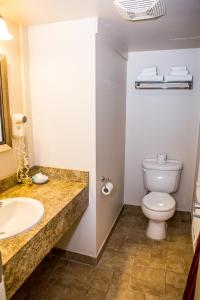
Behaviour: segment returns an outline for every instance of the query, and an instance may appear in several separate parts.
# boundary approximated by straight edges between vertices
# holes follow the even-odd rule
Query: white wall
[[[177,209],[189,211],[191,207],[195,170],[197,148],[200,104],[200,49],[188,49],[186,50],[181,50],[138,52],[129,53],[127,83],[126,138],[126,156],[125,179],[125,203],[136,205],[141,205],[142,198],[145,193],[143,182],[141,164],[144,157],[153,157],[159,152],[164,152],[168,153],[169,158],[182,160],[184,165],[179,191],[174,195],[177,201]],[[150,65],[157,65],[161,73],[167,74],[171,65],[187,65],[194,78],[194,90],[183,90],[134,90],[134,82],[138,74],[142,68]]]
[[[32,112],[33,142],[34,148],[32,160],[33,164],[71,169],[86,170],[90,172],[90,202],[89,207],[80,222],[68,246],[65,238],[61,243],[60,246],[73,251],[93,256],[96,256],[96,210],[95,153],[95,44],[95,35],[97,28],[96,19],[85,19],[74,21],[62,22],[30,27],[28,31],[29,37],[29,57],[30,79],[30,88]]]
[[[14,39],[9,41],[0,41],[0,53],[6,56],[7,60],[8,85],[9,96],[10,112],[15,113],[22,112],[22,92],[21,88],[20,65],[20,42],[19,29],[18,25],[13,24],[8,22],[8,26],[10,31],[14,37]],[[12,149],[11,150],[0,152],[0,179],[4,178],[16,172],[16,161],[15,156]]]
[[[96,155],[97,155],[96,159],[97,201],[96,211],[97,217],[97,251],[100,250],[111,229],[113,224],[118,216],[119,212],[123,205],[124,179],[125,138],[126,90],[126,59],[119,55],[114,48],[111,47],[112,43],[111,40],[107,43],[101,35],[97,35],[96,40]],[[101,192],[102,183],[100,181],[101,176],[109,177],[114,185],[114,190],[110,196],[103,196]]]

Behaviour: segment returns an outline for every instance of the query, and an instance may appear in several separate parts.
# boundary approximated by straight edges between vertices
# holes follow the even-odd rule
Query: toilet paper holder
[[[113,189],[113,185],[111,181],[108,177],[102,176],[100,179],[100,180],[103,184],[102,188],[101,186],[101,191],[104,196],[107,196],[111,194]]]
[[[101,176],[100,181],[105,184],[111,180],[107,177],[103,176]]]

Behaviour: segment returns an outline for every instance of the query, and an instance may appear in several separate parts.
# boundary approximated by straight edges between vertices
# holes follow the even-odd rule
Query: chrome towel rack
[[[191,90],[193,87],[193,81],[135,81],[135,89],[146,89],[150,90],[157,89],[165,89],[163,90],[170,89],[187,89]]]

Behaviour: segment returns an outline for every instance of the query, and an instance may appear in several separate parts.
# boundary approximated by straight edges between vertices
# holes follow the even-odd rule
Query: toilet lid
[[[143,201],[144,207],[145,205],[148,209],[156,211],[167,211],[172,209],[175,208],[176,203],[173,197],[166,193],[152,192],[143,197]]]

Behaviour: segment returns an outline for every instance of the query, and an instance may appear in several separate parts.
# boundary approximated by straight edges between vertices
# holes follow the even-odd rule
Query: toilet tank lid
[[[173,171],[177,171],[182,169],[183,167],[183,165],[181,161],[175,160],[167,160],[167,162],[163,164],[159,164],[156,159],[144,159],[142,165],[144,169],[155,170]]]

